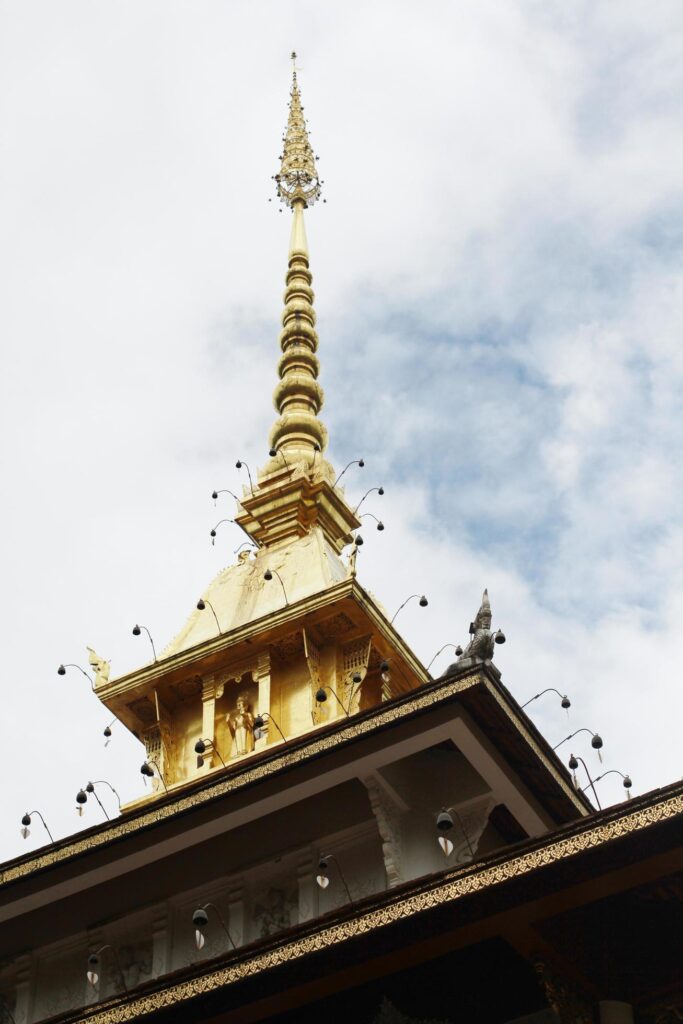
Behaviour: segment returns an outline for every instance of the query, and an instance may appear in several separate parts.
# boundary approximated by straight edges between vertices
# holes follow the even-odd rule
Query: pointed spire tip
[[[279,198],[292,208],[297,202],[306,207],[313,205],[321,195],[321,183],[317,173],[315,159],[310,143],[307,126],[304,116],[300,92],[297,80],[296,52],[292,50],[291,57],[293,67],[288,120],[282,153],[280,158],[281,164],[279,173],[275,175],[276,188]]]

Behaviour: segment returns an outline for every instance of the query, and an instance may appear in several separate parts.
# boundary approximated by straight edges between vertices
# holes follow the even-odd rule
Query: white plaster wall
[[[211,903],[217,907],[238,949],[347,903],[346,893],[333,867],[330,871],[331,885],[323,892],[315,883],[318,861],[322,853],[332,853],[338,858],[354,900],[385,889],[386,881],[379,839],[374,822],[369,822],[329,837],[318,844],[291,851],[277,861],[256,865],[246,874],[221,877],[211,884],[188,889],[171,900],[106,923],[89,932],[81,932],[51,946],[38,947],[0,970],[0,991],[17,1024],[31,1024],[51,1016],[97,1002],[123,990],[123,984],[130,990],[156,976],[222,955],[232,948],[213,906],[208,908],[209,921],[202,950],[196,948],[192,915],[196,907]],[[104,945],[112,946],[100,953],[100,980],[95,988],[86,979],[88,954]],[[25,998],[18,998],[20,965],[25,973],[28,966]]]

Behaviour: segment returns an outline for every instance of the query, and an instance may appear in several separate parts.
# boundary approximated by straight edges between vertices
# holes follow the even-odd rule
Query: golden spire
[[[260,547],[270,548],[287,545],[317,530],[337,554],[354,539],[352,532],[361,524],[336,483],[336,474],[323,455],[327,442],[327,430],[317,416],[323,403],[323,392],[318,382],[319,364],[316,354],[318,346],[304,217],[304,210],[320,197],[320,184],[304,118],[296,71],[294,67],[288,121],[279,173],[274,176],[280,200],[292,209],[293,215],[280,339],[279,381],[274,392],[274,403],[279,415],[270,432],[270,461],[259,471],[257,487],[245,491],[236,520]]]
[[[278,366],[280,380],[274,391],[274,404],[280,415],[270,433],[270,448],[284,451],[291,461],[312,462],[316,452],[323,452],[327,443],[327,431],[317,416],[323,403],[323,392],[318,382],[319,364],[316,356],[318,337],[314,327],[316,318],[313,306],[314,297],[303,211],[320,197],[320,186],[301,104],[301,98],[294,66],[288,121],[280,170],[275,179],[280,200],[292,208],[293,216],[280,343],[283,353]]]

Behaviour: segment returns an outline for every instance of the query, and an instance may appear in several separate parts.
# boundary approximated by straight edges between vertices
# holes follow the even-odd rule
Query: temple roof
[[[237,564],[224,568],[215,578],[202,596],[208,607],[203,610],[194,610],[183,627],[160,655],[165,659],[217,636],[218,624],[222,634],[281,609],[285,605],[324,591],[348,577],[348,569],[326,540],[320,527],[314,527],[309,533],[274,551],[264,548],[252,553],[247,551]],[[268,569],[274,575],[271,580],[264,579]]]

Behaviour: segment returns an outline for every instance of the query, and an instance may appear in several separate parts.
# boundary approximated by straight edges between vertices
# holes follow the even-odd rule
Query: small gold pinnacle
[[[310,143],[302,106],[295,63],[296,52],[292,51],[293,72],[290,107],[279,173],[274,176],[279,198],[292,208],[295,202],[301,202],[304,207],[310,207],[321,195],[321,183],[318,176],[315,159]]]

